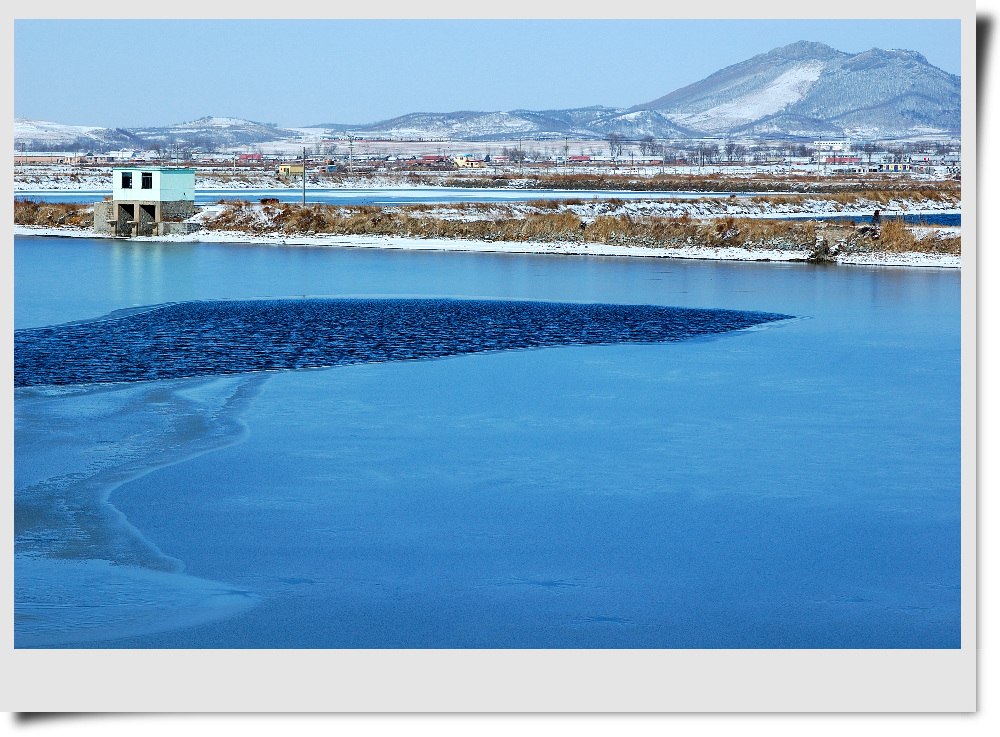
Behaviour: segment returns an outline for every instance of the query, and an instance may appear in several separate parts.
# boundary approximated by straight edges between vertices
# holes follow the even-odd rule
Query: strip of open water
[[[307,189],[305,201],[310,204],[387,206],[416,204],[491,203],[519,203],[541,200],[583,201],[616,199],[626,201],[634,200],[711,199],[756,197],[767,193],[751,192],[662,192],[610,190],[494,189],[435,187],[419,188],[349,189]],[[195,196],[196,205],[203,206],[226,201],[244,201],[257,202],[265,198],[287,203],[302,203],[302,192],[288,188],[232,190],[198,189]],[[110,191],[96,190],[83,191],[34,190],[17,192],[14,199],[69,204],[92,203],[110,195]],[[909,225],[961,226],[961,213],[923,211],[919,212],[882,212],[885,219],[897,219]],[[790,215],[777,213],[770,217],[777,219],[798,219],[802,218],[860,223],[870,221],[872,215],[817,213]]]

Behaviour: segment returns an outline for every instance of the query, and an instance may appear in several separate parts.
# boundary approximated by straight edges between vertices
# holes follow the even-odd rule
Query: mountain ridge
[[[723,68],[698,81],[641,104],[623,108],[594,105],[569,109],[417,112],[365,124],[330,123],[289,127],[234,118],[208,116],[173,125],[126,128],[75,126],[17,118],[15,122],[15,145],[20,147],[71,146],[90,147],[130,146],[151,148],[181,145],[209,149],[234,148],[268,142],[343,136],[413,139],[443,139],[477,141],[528,138],[604,138],[614,134],[626,139],[689,139],[731,137],[766,137],[782,139],[803,139],[831,137],[902,138],[930,135],[958,136],[960,129],[960,78],[931,65],[923,55],[914,50],[874,48],[851,54],[816,41],[801,41],[776,48]]]

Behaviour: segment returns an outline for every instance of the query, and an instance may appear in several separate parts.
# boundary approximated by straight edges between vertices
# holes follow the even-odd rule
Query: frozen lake
[[[18,647],[315,648],[959,648],[960,279],[956,270],[849,267],[617,258],[421,252],[17,237],[15,241],[15,328],[19,330],[97,319],[117,310],[195,301],[324,298],[450,298],[736,310],[794,316],[746,329],[666,342],[563,345],[425,359],[98,385],[26,386],[15,390],[15,643]],[[153,349],[135,349],[147,363],[159,361]]]

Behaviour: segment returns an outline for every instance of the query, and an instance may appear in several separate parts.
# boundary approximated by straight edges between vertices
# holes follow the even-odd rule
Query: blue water
[[[722,334],[651,344],[568,345],[417,360],[86,387],[22,387],[15,391],[15,642],[19,647],[872,648],[954,648],[960,646],[959,275],[956,270],[851,267],[204,244],[166,244],[31,237],[15,239],[15,327],[19,330],[96,319],[111,312],[168,303],[275,298],[450,298],[736,310],[797,316]]]
[[[898,220],[909,225],[944,226],[961,226],[961,213],[940,213],[932,212],[910,213],[883,213],[881,217],[883,223]],[[864,215],[826,214],[810,214],[807,219],[813,220],[847,222],[862,224],[869,224],[872,218],[871,214]],[[775,219],[794,220],[801,220],[802,217],[775,216]]]

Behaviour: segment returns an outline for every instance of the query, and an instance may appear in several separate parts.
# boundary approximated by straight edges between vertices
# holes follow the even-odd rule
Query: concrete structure
[[[15,154],[14,161],[14,165],[53,164],[77,164],[82,163],[85,157],[80,154],[58,153],[29,153]]]
[[[113,185],[112,200],[95,203],[94,228],[96,232],[124,237],[162,235],[180,232],[190,232],[197,227],[181,222],[197,213],[194,203],[195,187],[195,170],[191,168],[141,166],[137,167],[117,167],[112,169]]]

